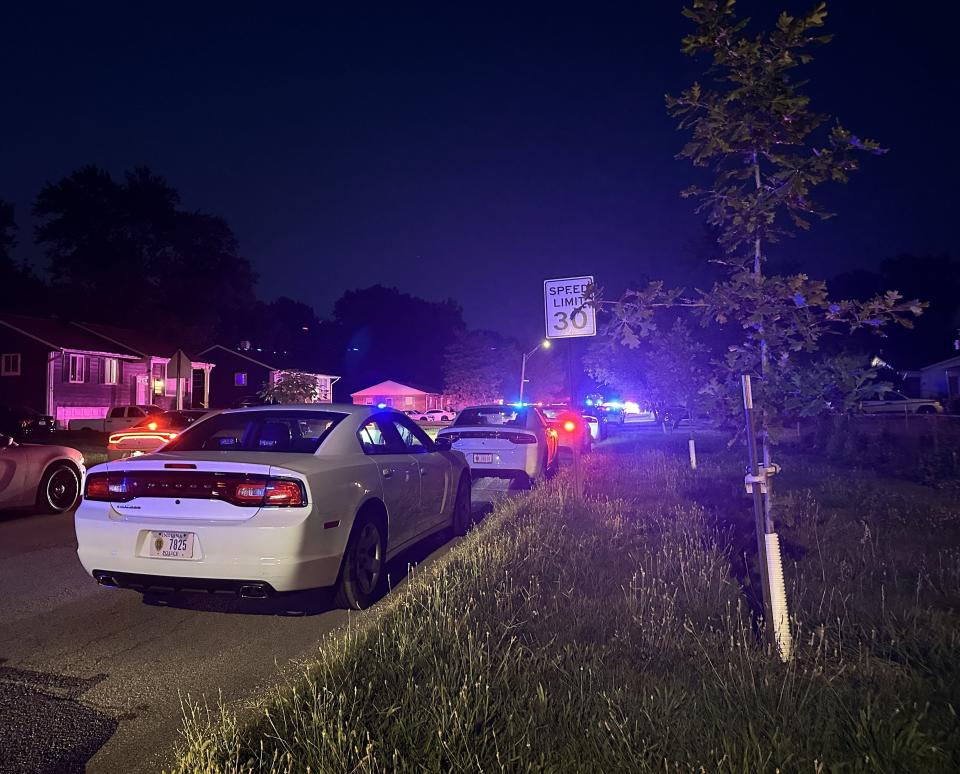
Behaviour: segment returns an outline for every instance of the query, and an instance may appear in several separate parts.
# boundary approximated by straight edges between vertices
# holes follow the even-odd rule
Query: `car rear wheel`
[[[46,470],[38,488],[37,503],[39,510],[45,513],[61,513],[67,511],[75,505],[79,496],[79,477],[75,469],[66,463],[55,463]]]
[[[458,486],[457,494],[455,503],[452,524],[452,531],[455,536],[465,536],[473,522],[472,513],[471,485],[467,476],[462,477]]]
[[[359,515],[350,538],[344,555],[341,576],[336,593],[335,600],[336,606],[354,609],[365,609],[375,602],[381,594],[385,583],[386,547],[385,530],[380,520],[368,513]]]
[[[920,406],[917,411],[918,414],[935,414],[936,412],[935,408],[931,406]]]

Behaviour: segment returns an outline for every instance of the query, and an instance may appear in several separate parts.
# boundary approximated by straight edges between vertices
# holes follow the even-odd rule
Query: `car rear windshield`
[[[493,406],[489,407],[476,407],[464,409],[458,416],[453,424],[457,427],[468,426],[493,426],[526,427],[527,421],[527,409],[508,406]]]
[[[246,411],[219,414],[188,429],[170,444],[165,447],[165,451],[187,452],[192,451],[234,451],[314,454],[344,414],[319,411]]]

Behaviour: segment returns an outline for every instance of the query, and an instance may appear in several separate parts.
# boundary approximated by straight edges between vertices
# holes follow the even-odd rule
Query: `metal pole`
[[[526,352],[522,356],[522,363],[520,384],[519,395],[519,401],[522,405],[523,401],[523,397],[525,378],[525,367],[528,355]]]
[[[763,496],[759,482],[752,485],[752,494],[760,570],[764,613],[764,633],[770,642],[774,640],[765,540],[767,521]],[[753,409],[751,379],[750,375],[742,375],[742,381],[749,465],[751,475],[757,477],[760,473],[760,462],[757,445],[755,420]]]

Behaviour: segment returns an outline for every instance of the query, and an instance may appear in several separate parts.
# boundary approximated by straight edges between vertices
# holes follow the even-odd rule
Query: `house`
[[[214,364],[189,355],[190,365],[189,369],[184,365],[179,392],[181,403],[177,405],[178,394],[176,373],[168,373],[168,365],[179,349],[174,343],[141,331],[100,324],[74,322],[73,325],[110,343],[136,354],[143,362],[143,372],[138,376],[137,397],[147,396],[145,400],[136,403],[158,405],[165,409],[184,408],[210,408],[209,396],[211,375]]]
[[[295,370],[312,374],[317,380],[317,403],[333,403],[333,385],[341,377],[317,372],[312,368],[282,353],[264,353],[251,348],[233,349],[217,344],[204,349],[198,355],[216,366],[210,381],[210,405],[219,408],[233,407],[246,400],[256,400],[258,394],[266,385],[274,383],[283,372]]]
[[[351,394],[353,403],[359,405],[377,405],[381,404],[403,410],[425,411],[444,408],[444,396],[438,393],[399,383],[392,380],[388,380]]]
[[[62,427],[71,419],[103,417],[111,406],[147,403],[148,395],[138,393],[139,380],[147,371],[139,355],[125,347],[114,345],[96,335],[63,321],[0,313],[0,404],[27,406],[41,413],[52,415]]]
[[[922,397],[935,398],[940,399],[945,407],[960,411],[960,352],[957,355],[924,367],[919,370],[920,380],[920,393]]]

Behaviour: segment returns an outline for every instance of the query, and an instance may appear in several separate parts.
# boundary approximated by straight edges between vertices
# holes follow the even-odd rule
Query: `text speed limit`
[[[592,285],[594,280],[591,275],[571,278],[546,280],[544,286],[546,337],[552,339],[591,336],[596,336],[596,321],[594,307],[586,304],[585,297],[588,288]]]

